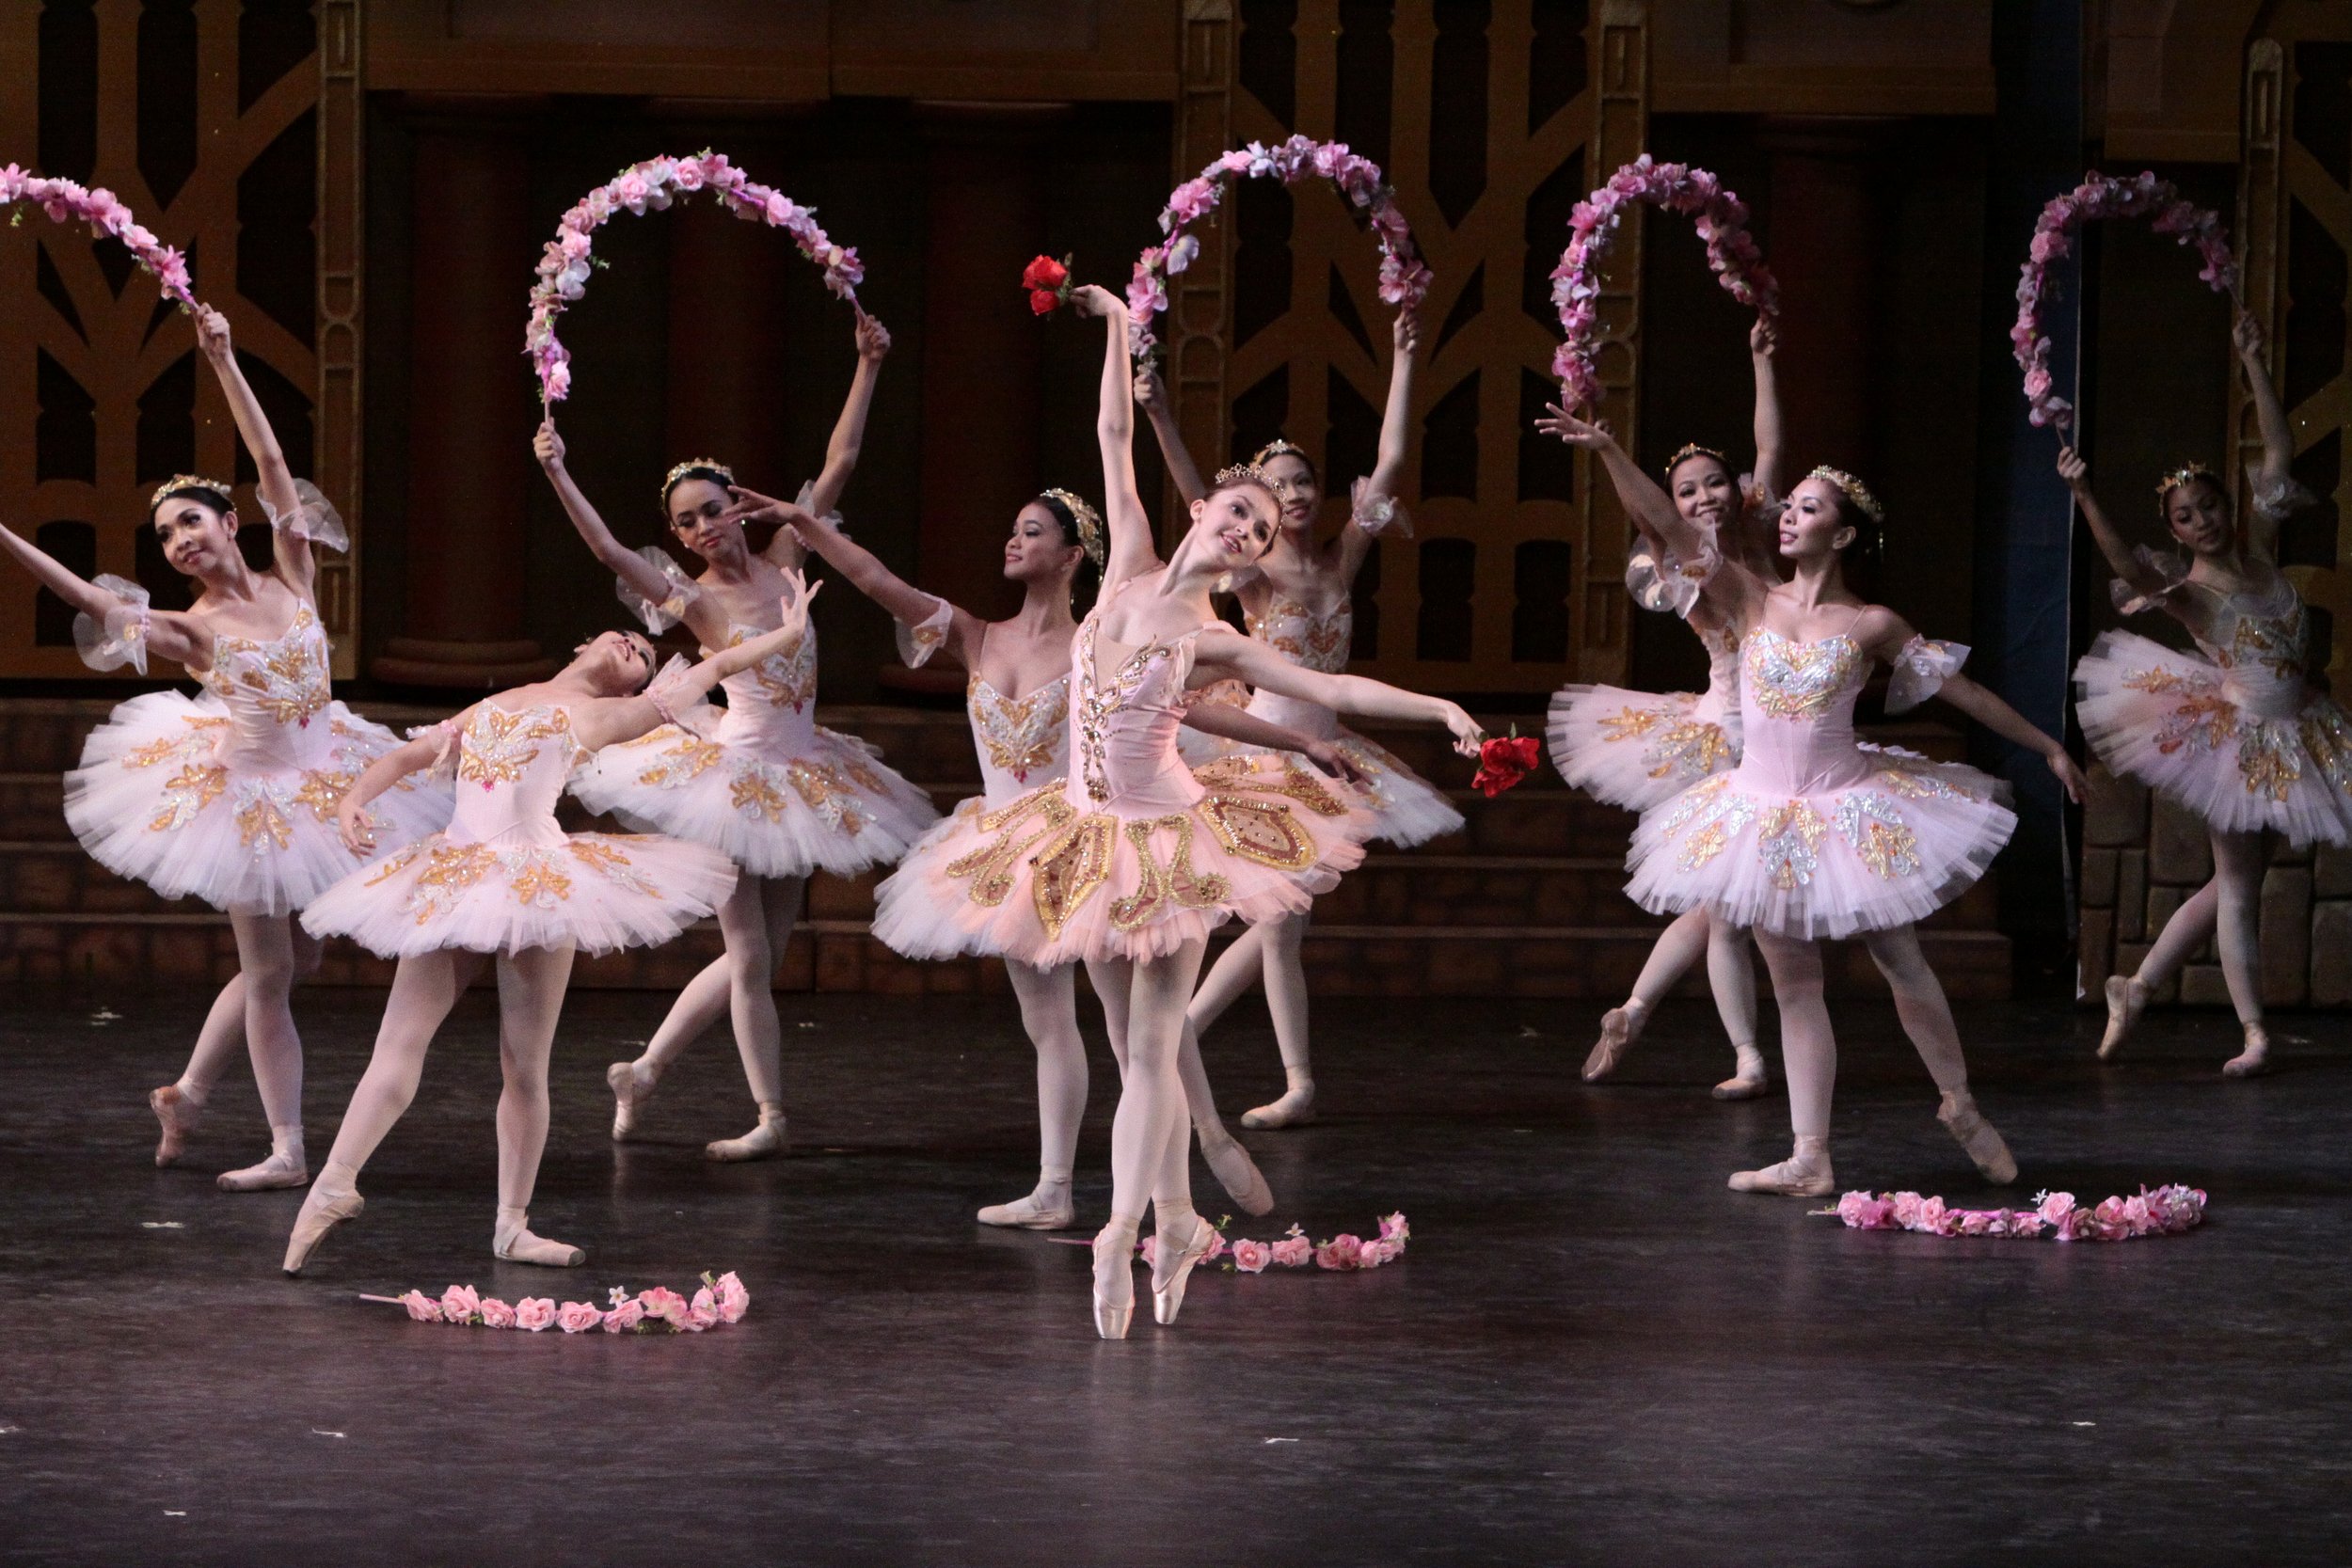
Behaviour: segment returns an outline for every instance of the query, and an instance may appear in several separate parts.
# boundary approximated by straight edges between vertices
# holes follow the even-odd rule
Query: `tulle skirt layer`
[[[733,888],[737,869],[716,850],[659,835],[573,834],[547,843],[456,842],[438,832],[344,879],[314,900],[302,918],[313,935],[344,935],[381,956],[397,958],[453,948],[490,953],[571,946],[591,955],[626,947],[660,945],[716,909]]]
[[[1568,685],[1553,693],[1545,732],[1549,753],[1564,780],[1600,801],[1643,813],[1675,797],[1703,780],[1736,767],[1740,753],[1736,726],[1700,713],[1704,698],[1691,693],[1647,693],[1597,685]]]
[[[845,878],[899,860],[939,816],[927,794],[875,759],[875,754],[853,737],[821,728],[788,753],[715,738],[686,725],[665,725],[634,741],[603,748],[572,782],[572,793],[592,810],[609,812],[633,830],[670,835],[712,847],[747,872],[765,877],[804,876],[818,868]]]
[[[1403,847],[1413,847],[1461,830],[1466,822],[1442,791],[1420,776],[1392,752],[1357,733],[1340,726],[1329,743],[1348,756],[1369,782],[1351,790],[1376,823],[1368,839]],[[1199,764],[1221,756],[1284,755],[1224,743],[1186,749],[1187,759]],[[1180,735],[1198,740],[1215,739],[1187,729]]]
[[[310,721],[320,733],[309,766],[261,767],[223,762],[232,726],[228,709],[216,700],[167,691],[145,694],[121,705],[86,741],[79,767],[65,775],[65,816],[90,855],[117,875],[145,883],[167,898],[194,896],[216,907],[283,914],[303,908],[362,863],[342,842],[335,816],[342,798],[367,765],[400,743],[398,736],[334,702]],[[453,812],[450,783],[414,774],[370,804],[380,855],[441,828]]]
[[[1645,816],[1633,839],[1628,894],[1653,913],[1677,913],[1704,906],[1732,924],[1799,939],[1835,939],[1916,922],[1948,903],[1981,877],[2016,825],[2005,784],[1961,764],[1940,764],[1908,752],[1864,746],[1871,770],[1849,787],[1793,796],[1766,788],[1745,768],[1709,778]]]
[[[994,955],[1042,968],[1095,958],[1146,958],[1165,955],[1233,917],[1250,923],[1304,911],[1362,860],[1362,842],[1375,831],[1375,819],[1346,790],[1279,753],[1224,756],[1195,770],[1207,794],[1188,807],[1145,814],[1079,808],[1057,782],[994,810],[971,800],[930,832],[878,891],[873,934],[907,958],[938,958],[965,954]]]
[[[2127,631],[2103,634],[2074,670],[2077,709],[2089,743],[2112,772],[2140,780],[2222,831],[2275,830],[2298,844],[2352,842],[2352,717],[2324,693],[2308,692],[2296,713],[2281,718],[2256,718],[2232,700],[2224,671],[2201,656],[2171,650]]]

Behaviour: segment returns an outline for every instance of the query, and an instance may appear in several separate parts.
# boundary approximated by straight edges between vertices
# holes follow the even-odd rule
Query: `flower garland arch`
[[[2033,425],[2067,429],[2074,422],[2072,404],[2055,394],[2048,363],[2053,345],[2042,321],[2044,306],[2058,298],[2058,285],[2050,276],[2050,265],[2072,252],[2072,236],[2085,221],[2148,215],[2155,232],[2173,234],[2180,245],[2195,245],[2203,261],[2199,277],[2216,291],[2238,298],[2239,270],[2218,214],[2183,199],[2173,185],[2145,171],[2130,180],[2087,172],[2079,185],[2047,202],[2036,222],[2017,292],[2019,310],[2010,337]]]
[[[1724,291],[1767,321],[1777,319],[1779,286],[1747,228],[1748,207],[1710,171],[1679,164],[1657,164],[1645,153],[1621,167],[1571,211],[1569,242],[1551,276],[1552,300],[1566,337],[1550,367],[1564,388],[1564,406],[1572,410],[1596,404],[1601,390],[1595,363],[1599,287],[1597,270],[1629,203],[1640,202],[1691,216],[1707,248],[1709,265]]]
[[[139,224],[130,209],[104,187],[89,188],[68,179],[38,176],[11,164],[0,169],[0,208],[15,206],[9,216],[11,225],[21,223],[25,204],[39,209],[54,221],[64,224],[79,220],[88,226],[94,238],[115,238],[123,242],[140,268],[155,277],[163,294],[191,313],[198,306],[184,255],[180,249],[163,245],[158,237]]]
[[[656,157],[629,166],[564,213],[537,266],[525,344],[542,388],[543,407],[566,398],[570,388],[569,354],[556,337],[555,321],[570,304],[582,296],[590,271],[601,263],[593,257],[593,232],[623,210],[636,215],[669,208],[676,198],[707,189],[739,218],[787,230],[803,255],[822,267],[826,288],[856,307],[856,286],[864,280],[864,266],[854,248],[834,245],[814,218],[814,211],[751,179],[723,154],[706,150],[688,158]]]
[[[1364,214],[1381,253],[1378,292],[1383,302],[1402,309],[1419,306],[1435,278],[1416,249],[1408,224],[1378,166],[1338,142],[1318,142],[1301,134],[1270,148],[1255,141],[1226,152],[1173,191],[1158,220],[1165,241],[1141,252],[1126,290],[1131,354],[1139,367],[1148,365],[1159,347],[1152,323],[1168,306],[1167,280],[1187,270],[1200,250],[1192,228],[1217,208],[1234,177],[1278,177],[1286,186],[1311,176],[1330,182]]]

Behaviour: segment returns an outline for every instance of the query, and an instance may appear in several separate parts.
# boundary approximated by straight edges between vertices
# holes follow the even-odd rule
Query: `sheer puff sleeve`
[[[349,550],[348,531],[341,516],[326,497],[310,481],[299,479],[293,482],[298,503],[283,515],[273,509],[265,495],[260,498],[262,508],[273,529],[311,544],[343,551]]]
[[[953,609],[946,601],[935,597],[931,599],[931,610],[921,621],[911,625],[902,622],[896,624],[897,645],[903,664],[910,669],[922,668],[946,641],[952,626]]]
[[[661,574],[669,589],[664,598],[658,602],[642,595],[627,578],[616,578],[616,596],[625,607],[637,615],[651,634],[658,636],[678,624],[690,607],[703,591],[664,550],[648,545],[636,553]]]
[[[1884,707],[1889,715],[1909,711],[1934,695],[1946,681],[1959,673],[1970,651],[1967,645],[1933,641],[1915,634],[1904,646],[1894,662]]]
[[[103,574],[93,578],[93,586],[117,597],[119,604],[105,611],[103,622],[86,613],[76,614],[72,630],[77,650],[86,666],[105,673],[129,664],[141,675],[147,674],[148,639],[151,618],[149,592],[139,585],[115,576]]]

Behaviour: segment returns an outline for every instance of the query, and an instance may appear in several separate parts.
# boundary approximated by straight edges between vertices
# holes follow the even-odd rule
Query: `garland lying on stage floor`
[[[603,1311],[586,1303],[526,1297],[514,1304],[480,1296],[473,1287],[452,1285],[437,1299],[413,1290],[396,1297],[362,1295],[361,1300],[401,1305],[415,1322],[538,1332],[553,1326],[569,1335],[597,1328],[609,1333],[649,1332],[664,1327],[673,1333],[694,1333],[740,1322],[748,1312],[750,1294],[735,1272],[715,1277],[705,1272],[702,1286],[691,1300],[667,1288],[655,1288],[634,1293],[618,1287],[610,1291],[610,1307]]]
[[[2069,1193],[2038,1194],[2034,1210],[1979,1210],[1948,1209],[1941,1198],[1905,1191],[1874,1196],[1861,1191],[1846,1193],[1836,1207],[1813,1212],[1838,1217],[1849,1228],[1902,1229],[1942,1236],[1979,1236],[2031,1239],[2046,1234],[2056,1241],[2120,1241],[2159,1234],[2178,1234],[2201,1224],[2208,1197],[2204,1191],[2172,1183],[2130,1197],[2111,1196],[2087,1209]]]
[[[1269,1243],[1244,1238],[1230,1241],[1222,1234],[1225,1221],[1218,1225],[1219,1235],[1201,1263],[1225,1260],[1229,1268],[1239,1273],[1260,1274],[1272,1265],[1302,1268],[1311,1263],[1324,1270],[1339,1272],[1375,1269],[1403,1256],[1409,1234],[1409,1224],[1400,1211],[1380,1220],[1376,1236],[1367,1240],[1345,1232],[1319,1244],[1311,1241],[1299,1226],[1294,1225],[1282,1239]],[[1137,1243],[1138,1257],[1148,1266],[1155,1261],[1155,1238],[1146,1236]]]

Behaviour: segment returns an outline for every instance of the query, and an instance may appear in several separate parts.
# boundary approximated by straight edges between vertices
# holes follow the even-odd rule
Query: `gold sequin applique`
[[[173,831],[183,827],[221,796],[228,784],[227,768],[216,765],[190,764],[167,781],[161,797],[164,808],[149,824],[150,831]]]
[[[1757,630],[1748,638],[1743,670],[1757,706],[1772,719],[1816,721],[1828,711],[1863,661],[1861,648],[1849,637],[1842,634],[1812,642],[1798,642],[1767,630]]]
[[[212,733],[228,725],[229,719],[215,717],[183,717],[181,721],[189,733],[177,736],[169,736],[148,742],[125,753],[120,764],[129,768],[143,768],[173,761],[181,761],[198,751],[210,751],[218,740]]]
[[[1757,825],[1757,854],[1775,887],[1787,892],[1809,883],[1818,864],[1816,847],[1828,824],[1809,803],[1798,799],[1763,812]]]
[[[2275,802],[2285,802],[2293,784],[2301,777],[2300,750],[2295,729],[2286,721],[2243,720],[2237,738],[2237,762],[2243,784],[2249,796],[2266,796]]]
[[[1049,768],[1058,760],[1069,712],[1068,677],[1062,677],[1018,699],[1007,699],[975,673],[967,681],[967,705],[971,722],[993,767],[1024,782],[1030,771]]]
[[[661,760],[639,772],[638,783],[651,787],[675,788],[691,782],[723,759],[725,748],[678,727],[664,725],[634,744],[643,745],[661,738],[670,742],[660,754]]]
[[[1257,800],[1242,794],[1212,791],[1194,808],[1225,849],[1262,865],[1287,871],[1301,871],[1314,864],[1318,857],[1317,847],[1286,806]]]
[[[1914,875],[1920,869],[1915,833],[1910,829],[1894,800],[1873,792],[1857,791],[1847,794],[1837,804],[1836,820],[1840,833],[1870,870],[1884,879]]]
[[[294,803],[292,793],[279,784],[266,781],[243,782],[237,786],[234,816],[243,846],[259,850],[267,845],[282,851],[290,846],[292,831],[290,812]]]
[[[1058,939],[1066,925],[1108,879],[1116,842],[1117,818],[1105,814],[1089,814],[1069,823],[1031,858],[1033,905],[1050,938]]]
[[[486,790],[501,782],[516,783],[539,754],[537,741],[559,737],[570,741],[569,715],[564,709],[538,705],[511,714],[487,702],[477,705],[464,731],[457,776],[461,781],[479,782]]]
[[[1112,927],[1121,933],[1134,931],[1160,917],[1169,906],[1199,910],[1217,907],[1230,895],[1230,882],[1220,875],[1199,876],[1191,862],[1193,821],[1188,815],[1179,813],[1154,818],[1129,820],[1124,829],[1137,854],[1139,881],[1134,894],[1115,900],[1109,911]],[[1152,837],[1162,831],[1175,834],[1174,853],[1164,869],[1152,855]]]
[[[1038,789],[997,810],[979,815],[977,831],[993,839],[946,865],[945,874],[953,879],[972,878],[971,898],[975,903],[991,908],[1000,905],[1011,891],[1015,880],[1009,869],[1023,856],[1077,815],[1065,799],[1058,784]]]

